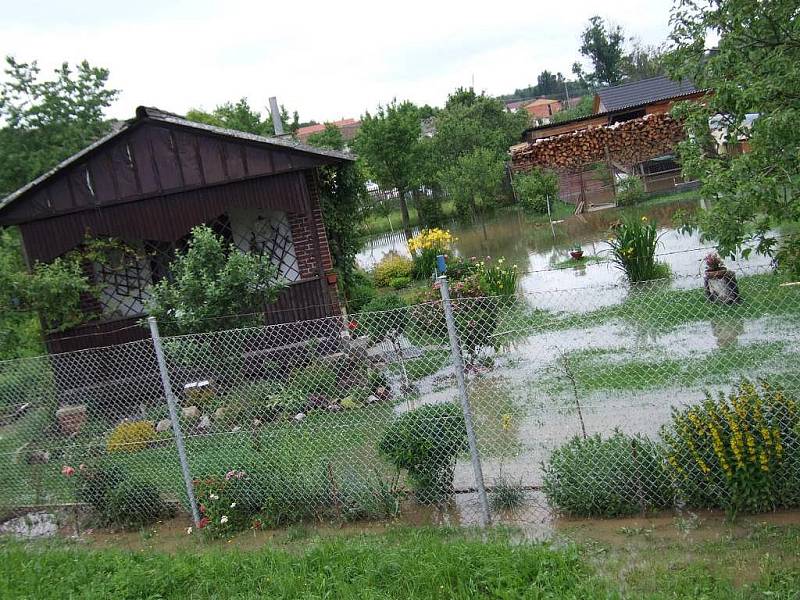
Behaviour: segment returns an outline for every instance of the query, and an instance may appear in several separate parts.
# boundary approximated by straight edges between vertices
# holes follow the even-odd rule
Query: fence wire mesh
[[[466,385],[493,521],[540,521],[555,514],[611,516],[678,507],[763,510],[800,504],[800,432],[798,428],[800,287],[783,286],[770,271],[740,271],[737,295],[719,295],[699,277],[626,286],[622,284],[500,297],[452,297],[452,309],[465,367]],[[203,527],[222,533],[250,527],[280,526],[300,520],[431,519],[451,523],[479,523],[481,513],[441,300],[392,310],[260,327],[161,338]],[[74,503],[87,506],[100,522],[135,526],[189,508],[177,450],[152,339],[123,345],[0,363],[0,509]]]

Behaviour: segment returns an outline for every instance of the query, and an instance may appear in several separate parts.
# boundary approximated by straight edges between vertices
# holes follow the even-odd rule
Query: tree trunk
[[[406,201],[405,194],[406,190],[398,188],[399,198],[404,232],[405,234],[406,240],[410,240],[412,236],[411,226],[410,222],[410,218],[408,208]]]

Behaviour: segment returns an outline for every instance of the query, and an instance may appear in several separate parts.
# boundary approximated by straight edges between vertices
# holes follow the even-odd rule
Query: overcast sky
[[[112,0],[0,0],[0,53],[25,61],[37,59],[45,73],[64,60],[71,62],[82,60],[111,69],[110,85],[122,91],[109,116],[129,119],[137,105],[146,104],[181,114],[193,107],[209,109],[225,101],[247,96],[253,106],[263,110],[272,94],[291,111],[298,110],[302,119],[329,120],[355,116],[395,98],[441,106],[448,92],[473,80],[476,88],[496,96],[533,83],[544,68],[569,75],[572,63],[578,59],[578,38],[589,17],[596,13],[620,25],[646,43],[661,43],[667,36],[671,0],[618,0],[602,3],[581,0],[506,2],[397,1],[393,2],[316,2],[304,0],[281,2],[146,0],[119,2]]]

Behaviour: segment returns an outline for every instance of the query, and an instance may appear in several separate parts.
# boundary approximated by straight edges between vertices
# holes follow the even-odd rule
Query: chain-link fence
[[[99,522],[135,526],[180,510],[191,515],[189,491],[195,496],[199,526],[221,533],[252,527],[279,526],[299,520],[426,519],[464,523],[539,520],[555,514],[611,516],[678,507],[756,511],[800,504],[799,392],[800,287],[785,285],[772,273],[749,271],[720,282],[697,277],[628,286],[624,284],[502,297],[468,297],[468,292],[453,283],[449,332],[445,301],[435,301],[392,310],[262,327],[150,339],[123,345],[0,363],[0,508],[71,504],[86,506]],[[174,417],[170,413],[165,381],[174,390]],[[156,349],[162,347],[166,377],[160,373]],[[180,445],[185,446],[185,474],[181,464]]]

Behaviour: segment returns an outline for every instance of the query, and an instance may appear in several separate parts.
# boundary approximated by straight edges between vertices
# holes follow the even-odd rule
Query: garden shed
[[[350,154],[311,147],[285,138],[268,138],[198,123],[155,108],[139,107],[131,120],[0,202],[0,226],[19,225],[27,264],[52,261],[84,243],[87,237],[113,237],[140,251],[135,258],[125,258],[124,268],[107,269],[104,264],[87,264],[85,268],[100,293],[85,298],[86,323],[67,331],[47,335],[48,352],[52,353],[117,344],[147,337],[146,328],[135,326],[144,315],[149,285],[168,275],[167,268],[176,251],[184,247],[191,228],[205,223],[242,251],[266,253],[288,285],[276,302],[265,309],[265,323],[282,323],[339,314],[335,276],[320,205],[318,168],[353,161]]]

